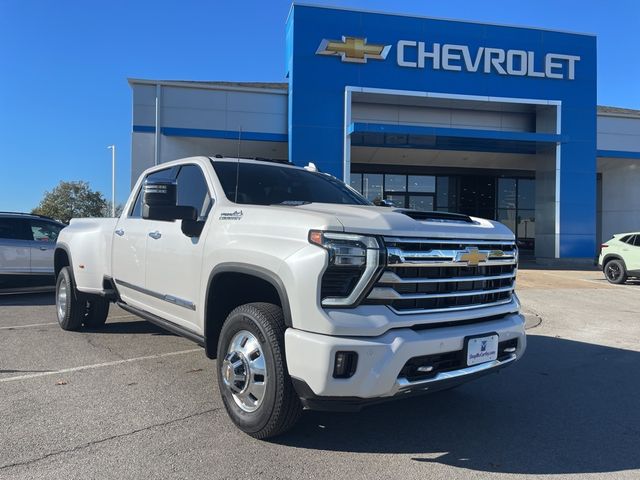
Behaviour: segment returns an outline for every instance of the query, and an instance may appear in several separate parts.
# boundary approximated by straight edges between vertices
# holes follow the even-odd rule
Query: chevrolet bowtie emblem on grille
[[[469,248],[464,251],[458,251],[454,260],[456,262],[464,262],[468,264],[468,266],[478,266],[480,262],[485,262],[488,258],[488,254],[481,252],[476,248]]]
[[[340,56],[342,62],[361,63],[366,63],[368,59],[375,59],[384,60],[389,52],[391,45],[383,45],[367,44],[367,39],[346,36],[342,36],[342,41],[323,39],[315,54],[321,55]]]

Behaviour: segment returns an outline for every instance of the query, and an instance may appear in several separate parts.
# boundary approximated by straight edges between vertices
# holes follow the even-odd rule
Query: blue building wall
[[[294,5],[287,23],[287,64],[289,83],[289,159],[298,164],[314,162],[322,169],[338,177],[343,177],[344,99],[346,86],[363,87],[486,96],[507,97],[561,101],[561,150],[559,194],[556,200],[560,202],[560,231],[559,252],[561,257],[592,257],[595,251],[596,149],[596,37],[551,31],[354,11]],[[580,60],[575,62],[574,80],[568,79],[568,61],[551,72],[563,72],[564,79],[499,74],[495,69],[485,74],[482,67],[476,72],[433,69],[428,58],[424,69],[399,66],[397,62],[397,45],[399,40],[424,41],[429,51],[433,43],[467,45],[473,58],[477,48],[484,47],[531,52],[535,55],[534,71],[544,71],[545,55],[549,53],[580,56]],[[385,60],[370,59],[365,63],[342,62],[340,57],[315,54],[324,38],[339,40],[344,36],[366,38],[369,44],[389,45],[390,49]],[[409,48],[405,60],[415,60],[416,48]]]

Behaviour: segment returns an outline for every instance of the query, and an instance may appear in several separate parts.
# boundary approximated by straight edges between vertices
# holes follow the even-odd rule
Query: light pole
[[[112,201],[112,217],[116,218],[115,217],[116,202],[115,193],[115,155],[116,149],[115,145],[111,145],[106,148],[111,149],[112,153],[112,193],[111,197]]]

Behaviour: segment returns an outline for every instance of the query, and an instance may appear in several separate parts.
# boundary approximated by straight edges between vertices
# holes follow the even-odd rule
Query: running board
[[[134,307],[122,302],[115,303],[121,308],[154,324],[177,335],[184,337],[203,347],[205,346],[205,337],[195,333],[185,328],[149,312]]]

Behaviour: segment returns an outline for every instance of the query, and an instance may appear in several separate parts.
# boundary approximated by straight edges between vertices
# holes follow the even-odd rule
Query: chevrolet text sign
[[[401,67],[438,70],[495,73],[503,75],[575,80],[575,63],[580,61],[580,56],[554,53],[547,53],[542,61],[537,62],[535,52],[515,49],[504,50],[499,48],[481,47],[473,50],[465,45],[434,43],[428,46],[425,42],[401,40],[396,45],[397,65]],[[339,56],[343,62],[366,63],[368,59],[385,60],[391,45],[382,45],[368,44],[366,38],[343,36],[341,40],[333,40],[323,39],[315,53],[319,55]]]
[[[397,64],[402,67],[413,68],[425,68],[429,65],[435,70],[461,71],[490,73],[495,72],[502,75],[524,76],[574,80],[575,76],[575,64],[580,60],[580,56],[552,53],[546,53],[542,67],[536,67],[535,53],[531,51],[519,50],[506,50],[498,48],[480,47],[473,51],[466,45],[432,43],[428,48],[426,43],[406,40],[400,40],[397,44]]]

